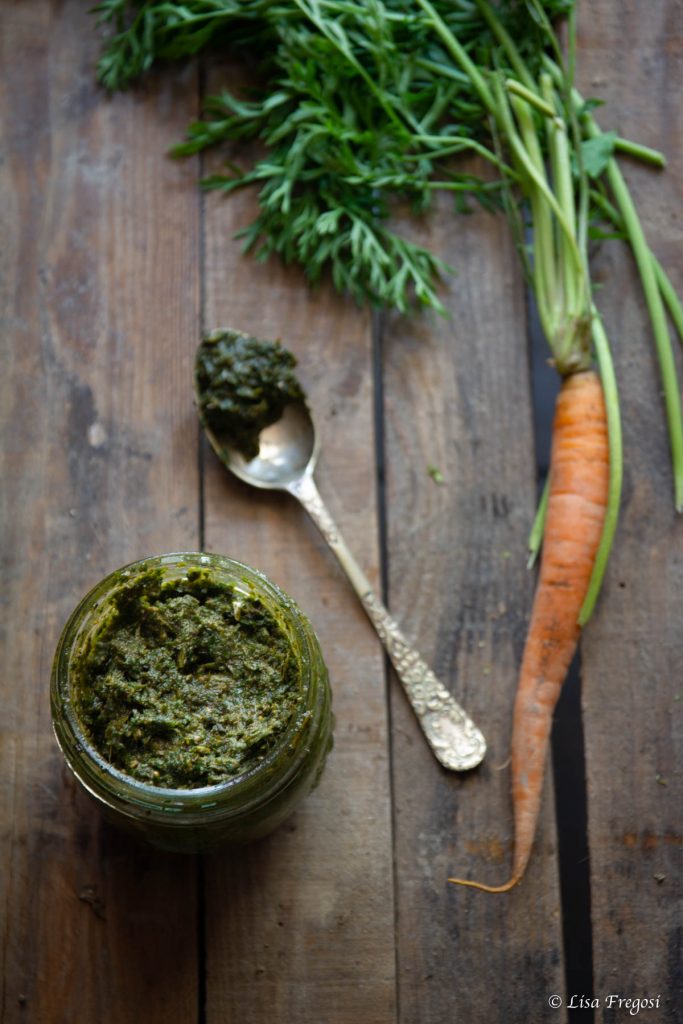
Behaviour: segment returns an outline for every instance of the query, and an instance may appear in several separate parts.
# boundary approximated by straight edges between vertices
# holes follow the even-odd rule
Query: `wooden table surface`
[[[597,997],[596,1022],[633,1019],[606,997],[660,999],[639,1021],[683,1021],[680,794],[683,700],[683,524],[673,511],[668,445],[652,341],[631,258],[619,243],[606,243],[598,259],[599,301],[612,340],[622,394],[626,463],[622,516],[600,606],[583,639],[580,665],[589,863],[572,863],[556,824],[552,773],[548,776],[538,837],[527,877],[511,895],[495,897],[447,886],[449,872],[495,880],[507,877],[512,837],[508,757],[511,710],[533,585],[525,566],[525,542],[535,502],[536,474],[525,292],[506,223],[482,212],[454,223],[446,208],[415,228],[458,271],[443,291],[452,319],[373,317],[324,288],[311,295],[297,271],[246,261],[232,235],[253,213],[253,196],[200,196],[197,160],[173,162],[164,155],[199,109],[201,95],[235,70],[197,65],[161,69],[127,94],[107,98],[93,80],[98,43],[87,4],[76,0],[3,0],[0,15],[0,315],[2,319],[3,517],[0,927],[4,1022],[103,1024],[418,1024],[558,1022],[580,1018],[566,1004]],[[320,636],[334,687],[337,741],[322,783],[297,814],[273,836],[245,850],[198,858],[167,855],[143,847],[108,825],[70,778],[51,733],[48,686],[55,641],[74,604],[104,573],[148,553],[199,548],[229,554],[261,568],[299,600]],[[296,352],[323,439],[318,482],[352,549],[420,650],[485,730],[490,750],[481,769],[460,777],[437,767],[355,596],[311,522],[288,496],[254,492],[227,475],[200,438],[191,396],[192,355],[203,328],[226,324],[283,341]],[[601,121],[668,154],[666,173],[625,166],[654,249],[683,291],[683,4],[678,0],[599,0],[582,4],[579,45],[581,89],[609,100]],[[569,809],[583,800],[583,779],[566,777],[560,755],[558,790]],[[441,487],[426,472],[431,463],[444,473]]]

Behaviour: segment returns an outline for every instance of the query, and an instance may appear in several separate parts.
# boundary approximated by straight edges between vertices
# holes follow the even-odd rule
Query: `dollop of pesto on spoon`
[[[195,370],[196,391],[200,414],[204,422],[216,436],[224,438],[249,461],[259,454],[259,436],[262,430],[279,420],[287,404],[305,400],[305,394],[294,372],[296,357],[278,342],[265,341],[236,331],[223,329],[212,333],[203,339],[197,351]]]

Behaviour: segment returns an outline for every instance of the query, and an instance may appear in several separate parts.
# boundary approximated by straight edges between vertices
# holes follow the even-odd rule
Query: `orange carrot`
[[[606,412],[601,382],[596,373],[590,370],[567,376],[558,395],[553,426],[549,496],[540,573],[527,636],[515,703],[511,747],[512,797],[514,813],[514,850],[512,876],[505,884],[496,887],[454,877],[448,881],[492,892],[507,892],[521,880],[529,860],[537,824],[553,713],[579,637],[578,616],[586,595],[604,523],[608,495],[609,457]]]

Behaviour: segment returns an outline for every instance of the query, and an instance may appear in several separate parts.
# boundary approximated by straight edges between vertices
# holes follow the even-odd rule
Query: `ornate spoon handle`
[[[436,757],[444,767],[455,770],[471,769],[480,763],[486,751],[486,744],[482,733],[414,649],[408,643],[395,621],[372,591],[372,587],[344,541],[321,498],[311,474],[307,474],[286,487],[303,505],[334,552],[359,597],[389,656],[427,739]]]

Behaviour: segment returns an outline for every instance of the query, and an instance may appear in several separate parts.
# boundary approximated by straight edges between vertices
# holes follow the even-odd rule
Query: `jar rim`
[[[147,805],[164,812],[190,810],[221,805],[227,797],[237,798],[248,792],[273,770],[281,756],[318,710],[321,698],[314,684],[313,660],[319,648],[317,639],[309,621],[294,600],[260,570],[222,554],[200,551],[177,551],[138,559],[108,573],[85,594],[72,611],[60,635],[53,663],[52,682],[53,726],[56,718],[55,711],[61,711],[61,724],[66,724],[70,737],[55,728],[56,739],[69,765],[89,792],[99,800],[104,798],[96,784],[103,786],[109,781],[116,783],[118,800]],[[222,570],[230,575],[232,583],[239,584],[240,579],[256,592],[259,597],[269,597],[288,613],[286,620],[290,642],[295,640],[299,647],[301,701],[306,703],[305,711],[295,709],[286,727],[259,763],[239,774],[218,783],[194,788],[176,788],[151,785],[121,771],[104,758],[87,737],[73,706],[69,685],[70,660],[85,615],[105,601],[112,587],[125,574],[132,574],[153,567],[181,567],[186,561],[189,568],[201,567]],[[75,751],[85,754],[90,772],[76,771],[72,760]],[[301,744],[300,756],[293,759],[292,771],[305,753],[305,744]],[[73,740],[75,750],[67,750],[69,739]],[[246,805],[240,801],[240,811]]]

